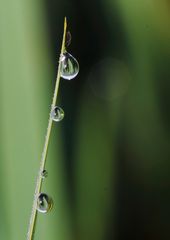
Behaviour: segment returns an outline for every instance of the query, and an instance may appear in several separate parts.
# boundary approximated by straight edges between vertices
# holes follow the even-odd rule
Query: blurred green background
[[[72,43],[68,50],[79,60],[80,74],[72,81],[61,80],[58,103],[65,111],[65,119],[53,127],[47,162],[48,177],[43,183],[43,191],[52,196],[54,203],[54,209],[47,215],[39,214],[35,239],[84,240],[104,240],[109,239],[122,240],[126,239],[137,240],[143,239],[147,240],[170,239],[170,134],[170,110],[169,106],[170,72],[170,3],[166,0],[117,0],[83,1],[69,0],[57,1],[53,0],[45,1],[22,0],[8,1],[0,0],[0,106],[1,110],[0,127],[0,188],[1,194],[0,239],[7,240],[15,240],[26,239],[26,235],[30,216],[36,179],[47,126],[49,111],[54,88],[63,31],[63,19],[67,15],[69,28],[72,34]]]

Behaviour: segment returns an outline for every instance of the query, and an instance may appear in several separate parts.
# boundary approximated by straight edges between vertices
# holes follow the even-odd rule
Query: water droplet
[[[54,108],[51,112],[51,117],[54,121],[58,122],[62,120],[64,117],[64,113],[63,109],[57,106],[55,107]]]
[[[66,46],[68,47],[71,43],[72,37],[70,31],[68,31],[66,35]]]
[[[61,63],[61,70],[60,68],[61,73],[61,77],[67,80],[70,80],[76,77],[79,71],[79,66],[78,62],[72,55],[67,52],[65,52],[61,57],[60,59]]]
[[[37,200],[37,210],[42,213],[46,213],[50,211],[51,210],[53,206],[53,202],[52,198],[48,196],[48,195],[44,193],[40,193]]]
[[[44,169],[41,173],[41,177],[44,178],[45,178],[49,175],[48,174],[47,170]]]

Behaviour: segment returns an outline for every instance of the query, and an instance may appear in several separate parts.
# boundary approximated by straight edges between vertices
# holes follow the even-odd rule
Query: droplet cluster
[[[60,75],[63,79],[70,80],[74,79],[77,75],[79,72],[79,64],[77,60],[69,53],[65,49],[64,53],[60,56]],[[41,193],[38,195],[37,202],[37,211],[41,213],[47,213],[51,210],[53,206],[53,202],[52,198],[45,193]],[[62,121],[64,117],[64,112],[62,108],[57,106],[55,106],[51,111],[50,116],[53,121],[58,122]],[[66,39],[66,46],[64,47],[68,47],[70,45],[71,41],[71,33],[69,32],[67,32]],[[41,173],[41,178],[44,179],[48,176],[48,174],[47,170],[44,169]]]
[[[70,80],[74,79],[77,76],[79,72],[79,64],[77,60],[69,53],[68,53],[66,49],[63,54],[60,57],[60,74],[63,79]],[[58,122],[60,122],[64,117],[64,112],[62,108],[61,107],[55,106],[52,110],[50,115],[53,121]],[[66,47],[68,47],[70,45],[71,41],[71,33],[69,32],[67,32],[66,37]]]

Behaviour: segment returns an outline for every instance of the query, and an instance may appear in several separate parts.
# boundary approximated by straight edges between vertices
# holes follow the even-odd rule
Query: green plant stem
[[[49,115],[49,118],[46,136],[44,146],[40,163],[40,166],[36,184],[34,197],[32,210],[30,220],[27,236],[27,240],[33,240],[34,238],[34,234],[36,225],[37,215],[37,199],[41,191],[42,183],[42,175],[41,177],[42,172],[45,168],[46,161],[47,157],[49,142],[52,128],[53,122],[52,118]],[[52,102],[50,114],[54,108],[56,104],[58,93],[60,80],[61,74],[60,75],[61,62],[59,58],[58,70],[55,87],[54,94]],[[60,57],[64,52],[65,50],[65,48],[66,33],[67,27],[67,21],[65,17],[64,24],[64,28],[62,44]]]

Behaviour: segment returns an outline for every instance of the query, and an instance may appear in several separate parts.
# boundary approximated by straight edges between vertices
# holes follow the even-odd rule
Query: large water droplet
[[[63,109],[57,106],[55,107],[54,108],[51,112],[51,117],[54,121],[58,122],[62,120],[64,117],[64,113]]]
[[[44,178],[45,178],[49,175],[48,174],[47,170],[44,169],[41,173],[41,177]]]
[[[70,80],[76,77],[79,71],[79,66],[78,62],[72,55],[67,52],[65,52],[61,57],[60,59],[61,63],[61,67],[60,71],[61,73],[61,77],[67,80]]]
[[[37,200],[37,210],[42,213],[46,213],[50,211],[51,210],[53,206],[53,202],[52,198],[48,196],[48,195],[44,193],[40,193]]]

